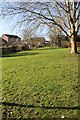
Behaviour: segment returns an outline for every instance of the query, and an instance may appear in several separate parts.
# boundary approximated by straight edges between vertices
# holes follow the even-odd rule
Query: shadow
[[[37,48],[37,50],[54,50],[61,49],[65,49],[60,47],[58,48],[50,47],[46,47],[44,48]]]
[[[78,54],[80,54],[80,51],[78,51]]]
[[[23,117],[19,118],[15,118],[11,117],[7,119],[6,118],[2,118],[2,120],[80,120],[77,118],[52,118],[54,117],[50,118],[21,118]]]
[[[13,103],[4,102],[0,102],[0,105],[11,106],[26,107],[29,108],[36,108],[49,109],[56,109],[69,110],[80,110],[80,106],[68,107],[59,107],[53,106],[55,107],[43,106],[45,105],[40,106],[28,105],[19,104]]]
[[[5,57],[14,57],[27,56],[40,54],[37,52],[16,52],[18,53],[14,53],[6,54],[2,55],[3,59]]]
[[[76,51],[78,51],[78,54],[80,54],[80,48]]]
[[[48,109],[58,109],[61,110],[59,109],[72,110],[80,110],[80,107],[79,106],[73,107],[55,107],[41,106],[27,105],[18,104],[14,103],[0,102],[0,105],[8,106],[12,106],[13,108],[13,106],[20,107],[35,108]],[[21,115],[20,118],[16,118],[12,117],[9,116],[9,118],[6,116],[7,114],[4,116],[4,112],[2,115],[2,119],[0,120],[80,120],[77,118],[52,118],[54,117],[48,118],[31,118],[27,117],[29,118],[23,118]]]

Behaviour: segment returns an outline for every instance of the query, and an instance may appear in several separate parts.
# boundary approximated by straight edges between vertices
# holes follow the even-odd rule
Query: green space
[[[46,120],[48,118],[63,118],[61,117],[70,118],[78,118],[78,56],[76,53],[75,55],[70,53],[70,49],[68,48],[62,48],[64,49],[58,48],[59,49],[53,48],[41,48],[41,49],[26,51],[16,53],[7,55],[2,58],[2,109],[2,114],[4,118],[10,119],[14,118],[19,119],[29,119],[38,118],[36,119],[42,118]]]

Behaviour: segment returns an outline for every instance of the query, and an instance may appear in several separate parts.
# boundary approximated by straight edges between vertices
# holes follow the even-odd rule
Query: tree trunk
[[[71,40],[71,53],[78,53],[77,50],[76,40],[76,36],[74,35],[72,35]]]

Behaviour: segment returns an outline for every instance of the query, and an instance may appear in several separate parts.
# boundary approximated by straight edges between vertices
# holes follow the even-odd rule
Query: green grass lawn
[[[78,107],[77,109],[78,103],[78,55],[71,55],[70,53],[70,49],[66,48],[67,49],[58,49],[46,48],[44,49],[39,49],[31,51],[26,51],[8,55],[7,56],[2,58],[2,105],[2,111],[3,117],[9,118],[13,118],[13,117],[18,119],[29,118],[43,118],[46,120],[46,118],[60,118],[63,116],[66,118],[77,118],[78,116]]]

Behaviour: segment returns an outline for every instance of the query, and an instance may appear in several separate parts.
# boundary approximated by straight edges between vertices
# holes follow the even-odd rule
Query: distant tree
[[[61,45],[60,36],[63,34],[61,29],[59,27],[55,26],[54,26],[52,30],[50,32],[50,42],[51,46],[60,47]]]
[[[24,2],[8,3],[7,6],[5,2],[5,6],[2,7],[2,12],[4,16],[7,15],[19,15],[21,16],[18,22],[19,23],[23,24],[26,23],[25,25],[31,24],[32,26],[37,28],[41,25],[46,25],[50,28],[54,26],[55,25],[59,27],[67,36],[68,37],[70,38],[71,46],[71,53],[77,53],[76,38],[79,32],[80,26],[80,1],[76,0],[64,0],[61,2],[62,1],[52,0],[50,2],[46,0],[46,2]]]
[[[32,34],[31,30],[27,29],[28,30],[24,30],[22,34],[22,39],[24,42],[29,43],[31,38],[32,38]]]

